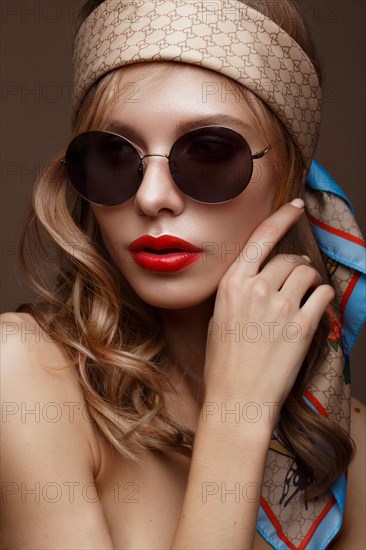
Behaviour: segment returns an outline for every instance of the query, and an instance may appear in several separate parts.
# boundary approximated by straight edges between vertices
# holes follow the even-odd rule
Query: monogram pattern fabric
[[[259,12],[236,0],[225,1],[167,0],[107,0],[90,14],[81,27],[76,37],[74,53],[74,74],[73,119],[74,123],[87,91],[96,81],[108,72],[121,66],[147,61],[170,61],[193,64],[216,71],[242,84],[263,100],[279,118],[290,133],[302,154],[305,168],[309,168],[317,142],[321,113],[321,95],[319,81],[314,67],[306,54],[294,40],[276,24]]]

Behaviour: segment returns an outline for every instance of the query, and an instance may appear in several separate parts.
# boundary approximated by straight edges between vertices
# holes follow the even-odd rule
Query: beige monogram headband
[[[99,79],[110,71],[125,65],[141,62],[166,60],[193,64],[213,70],[233,79],[249,89],[265,102],[284,124],[301,152],[305,168],[309,168],[317,143],[321,113],[321,95],[319,81],[314,67],[307,55],[293,39],[275,23],[259,12],[236,0],[222,1],[168,0],[106,0],[89,15],[77,33],[74,52],[74,71],[73,124],[75,122],[82,103],[90,87]]]

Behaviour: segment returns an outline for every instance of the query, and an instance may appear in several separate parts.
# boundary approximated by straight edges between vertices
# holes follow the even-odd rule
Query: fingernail
[[[310,263],[311,263],[311,261],[310,257],[306,255],[302,255],[302,257]]]
[[[295,198],[290,204],[295,207],[300,209],[304,208],[305,204],[303,200],[299,198]]]

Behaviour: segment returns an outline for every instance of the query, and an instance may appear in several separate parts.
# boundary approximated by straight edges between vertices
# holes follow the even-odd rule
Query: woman
[[[349,548],[362,546],[361,505],[362,446],[357,445],[355,456],[349,430],[349,391],[346,347],[355,339],[344,319],[345,340],[340,337],[340,316],[346,316],[344,297],[353,275],[340,265],[332,275],[331,285],[309,222],[326,216],[325,195],[316,190],[312,160],[320,123],[320,88],[316,57],[300,16],[292,2],[227,2],[223,3],[87,1],[81,12],[76,31],[73,133],[64,151],[40,178],[34,192],[33,210],[23,234],[23,262],[26,269],[26,239],[41,241],[43,229],[60,252],[58,265],[46,260],[46,276],[34,281],[43,301],[2,316],[7,335],[13,326],[13,336],[4,347],[2,366],[6,407],[4,466],[5,497],[4,548],[269,548]],[[361,403],[350,433],[359,442]],[[347,467],[350,465],[346,510],[343,518]],[[33,326],[37,329],[35,341],[23,337]],[[307,218],[300,194],[307,200]]]

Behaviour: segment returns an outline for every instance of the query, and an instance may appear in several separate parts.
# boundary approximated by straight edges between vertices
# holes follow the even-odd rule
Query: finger
[[[298,267],[302,265],[309,266],[309,261],[305,256],[301,256],[290,254],[278,254],[268,263],[265,266],[260,272],[259,277],[264,278],[273,289],[280,290],[293,271]]]
[[[279,241],[287,232],[299,219],[304,211],[304,202],[300,199],[296,199],[291,203],[287,203],[259,225],[251,235],[243,249],[239,257],[239,261],[232,264],[228,271],[235,271],[235,275],[247,277],[256,275],[259,271],[261,265]]]
[[[309,265],[304,264],[296,266],[284,283],[281,289],[281,293],[287,296],[295,303],[299,306],[307,291],[312,287],[320,285],[323,279],[316,269],[315,269]]]
[[[331,303],[335,296],[335,292],[332,286],[327,284],[323,284],[318,286],[314,291],[307,299],[304,303],[300,310],[311,322],[311,328],[315,331],[328,305]]]

